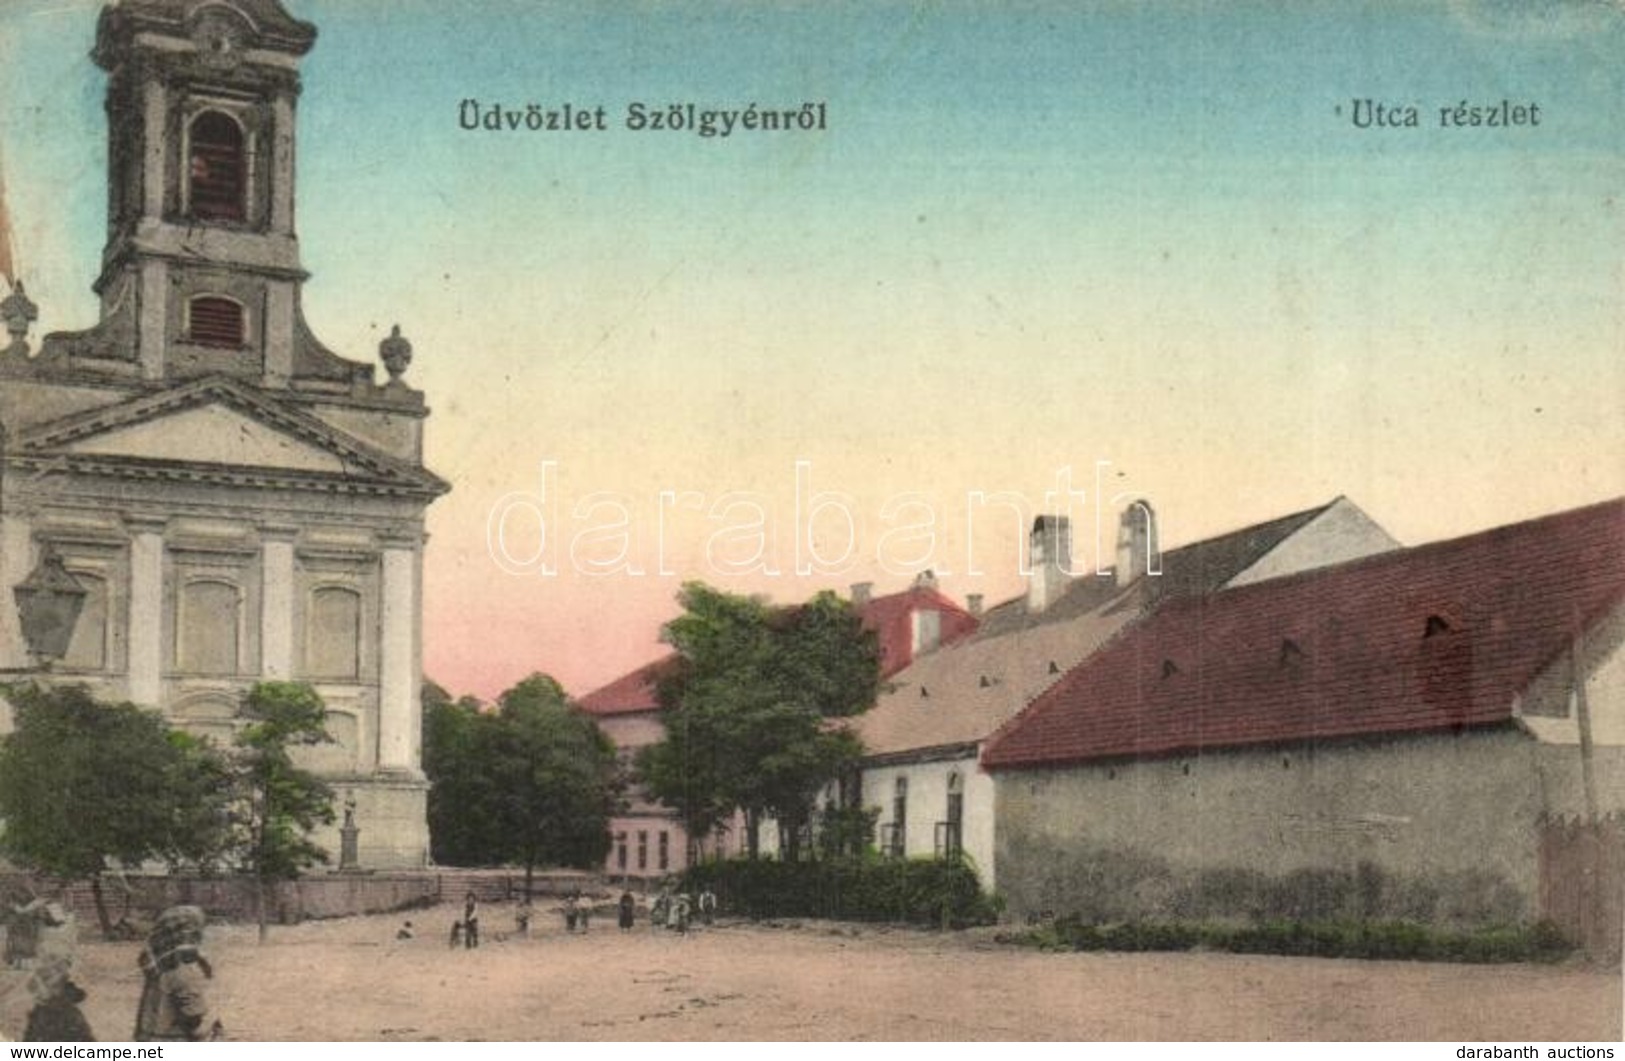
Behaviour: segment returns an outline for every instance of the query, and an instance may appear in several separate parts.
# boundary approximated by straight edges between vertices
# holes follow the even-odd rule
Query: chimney
[[[1115,569],[1116,586],[1124,587],[1146,574],[1153,566],[1153,552],[1156,548],[1155,516],[1149,502],[1142,499],[1130,503],[1123,511],[1120,520]]]
[[[1057,600],[1071,580],[1071,531],[1069,519],[1065,516],[1045,515],[1035,519],[1031,535],[1030,561],[1032,572],[1030,576],[1027,606],[1030,613],[1042,612]]]
[[[928,569],[919,573],[916,577],[913,583],[913,588],[918,589],[936,589],[938,584],[933,570]]]
[[[966,601],[967,605],[967,610],[972,617],[980,618],[982,614],[984,598],[983,594],[977,593],[967,595]]]
[[[871,600],[873,584],[872,582],[858,582],[851,584],[850,589],[851,602],[855,610],[861,610],[867,607]]]

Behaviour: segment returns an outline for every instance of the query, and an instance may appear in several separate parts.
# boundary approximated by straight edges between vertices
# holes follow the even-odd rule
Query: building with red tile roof
[[[862,803],[877,810],[880,846],[895,854],[919,857],[959,852],[969,857],[987,886],[995,886],[995,792],[992,778],[977,765],[983,742],[1046,690],[1136,622],[1164,605],[1230,585],[1241,585],[1320,565],[1393,550],[1399,544],[1347,498],[1339,498],[1320,506],[1167,550],[1158,549],[1154,515],[1142,501],[1126,509],[1120,522],[1117,561],[1113,571],[1072,575],[1070,522],[1063,516],[1040,516],[1033,524],[1030,549],[1033,571],[1028,593],[987,611],[975,635],[925,656],[890,677],[874,709],[852,722],[867,751],[861,778]]]
[[[882,679],[890,678],[918,658],[945,646],[955,644],[974,634],[979,626],[979,618],[940,592],[933,574],[928,570],[920,574],[908,590],[875,598],[869,598],[869,583],[853,585],[853,604],[861,613],[863,627],[876,633],[879,643]]]
[[[871,598],[869,583],[853,586],[853,605],[860,613],[864,628],[875,632],[879,643],[882,677],[889,677],[942,646],[959,643],[975,633],[978,619],[938,590],[934,577],[926,571],[905,591]],[[581,697],[576,706],[591,715],[615,745],[624,763],[631,764],[640,748],[663,740],[659,683],[676,672],[681,660],[672,653],[644,665]],[[688,836],[676,813],[634,788],[626,812],[611,821],[612,845],[605,871],[615,877],[656,878],[687,868],[689,853]],[[718,853],[726,853],[732,838],[725,836],[709,840]],[[774,849],[773,837],[768,835],[766,848]]]
[[[1450,540],[1170,602],[1067,673],[989,741],[981,761],[996,781],[998,878],[1017,909],[1087,909],[1096,899],[1081,892],[1104,871],[1168,879],[1229,869],[1278,874],[1377,867],[1391,880],[1449,891],[1451,882],[1494,880],[1520,915],[1533,913],[1538,882],[1536,827],[1541,816],[1625,810],[1625,501],[1614,501]]]

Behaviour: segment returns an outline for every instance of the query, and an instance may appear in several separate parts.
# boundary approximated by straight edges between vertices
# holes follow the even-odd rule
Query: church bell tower
[[[301,265],[295,227],[295,141],[301,60],[315,42],[316,28],[289,15],[277,0],[121,0],[101,13],[93,59],[110,75],[106,103],[109,134],[108,236],[95,289],[102,301],[102,327],[68,342],[67,355],[91,361],[127,361],[129,374],[153,381],[222,375],[276,389],[304,382],[323,390],[346,389],[371,377],[371,368],[344,361],[320,346],[303,323],[299,291],[307,276]]]
[[[379,341],[376,364],[343,358],[317,341],[300,310],[305,273],[295,229],[295,143],[302,60],[316,41],[316,28],[291,16],[279,0],[114,0],[100,13],[92,59],[107,74],[108,182],[106,243],[92,285],[101,300],[96,322],[84,330],[47,333],[34,354],[26,338],[31,322],[52,310],[48,293],[16,290],[0,304],[10,343],[0,348],[0,669],[26,666],[31,651],[12,589],[55,564],[82,590],[82,609],[54,655],[50,679],[158,710],[175,726],[228,746],[245,723],[243,695],[262,681],[306,681],[324,698],[330,741],[301,750],[301,763],[350,795],[356,833],[328,829],[317,842],[367,868],[419,867],[427,860],[426,785],[421,768],[422,589],[426,507],[450,488],[424,465],[425,396],[404,381],[414,350],[398,327]]]

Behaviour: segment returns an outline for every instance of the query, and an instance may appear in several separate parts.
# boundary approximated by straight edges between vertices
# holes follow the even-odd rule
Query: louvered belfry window
[[[201,296],[190,301],[189,308],[189,323],[188,338],[192,342],[202,346],[237,349],[243,345],[243,307],[233,300],[214,296]]]
[[[243,131],[235,120],[219,111],[206,111],[192,121],[190,137],[190,212],[193,217],[206,220],[243,220],[245,216],[246,157]]]

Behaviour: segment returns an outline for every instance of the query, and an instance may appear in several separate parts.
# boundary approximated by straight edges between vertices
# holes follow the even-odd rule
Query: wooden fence
[[[1543,818],[1539,824],[1539,916],[1552,922],[1593,960],[1612,962],[1620,960],[1625,924],[1625,818],[1612,813],[1594,821],[1556,817]]]

